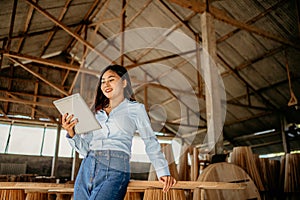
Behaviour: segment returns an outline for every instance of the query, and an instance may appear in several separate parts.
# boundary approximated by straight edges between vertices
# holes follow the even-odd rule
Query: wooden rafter
[[[212,6],[209,6],[209,12],[213,15],[215,19],[219,20],[236,27],[256,34],[261,36],[290,46],[295,48],[299,50],[300,48],[300,47],[293,42],[278,36],[272,34],[268,32],[248,24],[241,22],[230,17],[225,13],[223,11]],[[198,13],[203,13],[206,9],[206,4],[201,2],[198,0],[168,0],[168,1],[179,5],[182,7],[190,9]]]
[[[17,100],[19,103],[24,102],[21,104],[23,104],[27,107],[32,108],[30,109],[35,110],[35,112],[39,113],[43,116],[51,120],[51,122],[56,122],[56,120],[52,117],[49,116],[43,112],[39,110],[35,109],[36,105],[46,105],[44,104],[40,104],[40,102],[31,102],[31,105],[30,103],[29,105],[27,100],[23,101],[25,100],[21,99],[10,93],[8,93],[8,96],[12,97],[9,99]],[[53,107],[52,103],[51,106],[48,107]],[[33,119],[35,118],[33,117],[32,117]],[[17,103],[16,101],[15,103]]]
[[[38,98],[37,97],[38,93],[39,83],[37,80],[35,83],[34,93],[33,102],[35,102],[33,103],[37,102]],[[31,117],[33,120],[35,117],[34,118],[36,110],[36,106],[37,105],[33,104],[32,108]]]
[[[58,26],[56,26],[53,28],[54,30],[50,32],[46,41],[40,54],[40,57],[44,55],[50,44],[53,39],[54,36],[59,29]],[[65,3],[65,4],[57,20],[60,22],[62,21],[64,17],[67,12],[70,5],[72,1],[73,0],[67,0]]]
[[[89,19],[93,19],[94,17],[93,13],[98,13],[96,12],[95,11],[98,6],[99,9],[102,8],[102,7],[106,1],[106,0],[103,1],[99,0],[95,0],[92,5],[83,18],[83,22],[86,23],[84,24],[82,24],[76,28],[74,32],[78,34],[79,34],[84,26],[85,24],[86,26],[87,21],[89,21]],[[77,41],[73,36],[66,44],[64,51],[69,52],[70,52],[72,48],[73,48]]]
[[[229,70],[240,80],[241,80],[244,85],[248,88],[249,88],[257,95],[261,98],[263,103],[267,106],[272,108],[273,109],[277,109],[276,106],[275,106],[261,94],[257,92],[255,88],[246,81],[245,78],[242,77],[239,72],[235,70],[223,59],[221,55],[218,54],[217,56],[219,61]]]
[[[67,96],[69,95],[68,92],[67,92],[62,88],[52,83],[45,78],[43,77],[39,74],[30,69],[23,64],[19,61],[13,58],[9,57],[10,60],[17,64],[24,69],[33,75],[47,84],[51,87],[58,91],[59,92]]]
[[[139,87],[139,89],[143,89],[142,88],[147,86],[148,87],[152,87],[159,88],[165,90],[174,97],[188,109],[194,114],[202,120],[205,121],[207,120],[205,119],[201,116],[199,112],[195,111],[188,106],[190,105],[188,105],[182,101],[183,100],[177,98],[175,94],[173,92],[174,90],[164,86],[159,82],[159,84],[153,83],[146,83]],[[153,78],[148,72],[147,75]],[[138,92],[138,91],[139,90],[135,91]]]
[[[51,108],[55,108],[53,104],[51,103],[36,102],[34,103],[33,101],[27,100],[16,99],[4,97],[0,97],[0,101],[7,102],[16,103],[30,105],[34,104],[38,106]]]
[[[129,27],[132,22],[141,14],[142,14],[143,11],[149,6],[152,1],[153,0],[148,0],[141,8],[135,15],[126,22],[126,27]]]
[[[53,101],[59,99],[60,97],[61,96],[54,97],[56,96],[52,96],[37,94],[37,95],[30,93],[20,92],[10,91],[9,93],[13,95],[22,96],[32,98],[36,98],[40,99],[49,100]],[[5,90],[0,90],[0,93],[6,93],[9,91]]]
[[[286,0],[282,0],[278,2],[274,5],[260,13],[256,16],[249,20],[245,22],[245,24],[250,25],[254,23],[271,12],[282,5],[282,4],[286,2]],[[224,41],[233,35],[237,33],[241,30],[243,29],[238,28],[236,29],[235,29],[228,33],[222,36],[217,39],[217,43],[220,43]]]
[[[36,36],[40,35],[54,31],[55,27],[53,29],[53,27],[51,28],[33,32],[25,33],[14,34],[11,39],[19,39]],[[84,23],[82,22],[75,22],[77,23],[68,24],[67,27],[70,28],[81,26]],[[0,37],[0,41],[6,41],[7,39],[7,37]]]
[[[171,27],[165,30],[168,30],[164,33],[163,33],[161,37],[159,37],[148,46],[152,46],[152,48],[149,48],[145,49],[138,54],[136,56],[135,60],[138,61],[148,54],[159,44],[163,41],[172,33],[178,29],[183,25],[181,21],[179,21]],[[184,19],[188,21],[189,20],[196,15],[194,14],[196,13],[191,13]]]
[[[12,40],[13,31],[15,20],[17,6],[18,0],[14,0],[12,13],[11,15],[11,19],[9,31],[7,44],[6,49],[7,50],[9,51],[10,49],[11,44]]]
[[[248,67],[249,66],[264,59],[274,55],[280,52],[285,50],[288,47],[284,46],[279,46],[279,47],[272,49],[265,53],[253,59],[245,61],[245,62],[240,64],[234,68],[236,72],[237,71],[238,71]],[[229,70],[224,72],[220,75],[223,77],[225,77],[231,74],[233,74],[233,71],[231,70]]]
[[[166,56],[158,58],[155,58],[153,59],[140,62],[138,62],[124,66],[129,70],[130,69],[132,69],[139,66],[147,64],[155,63],[166,60],[175,58],[179,57],[193,53],[197,52],[195,51],[197,50],[189,50],[191,51],[181,52],[182,53],[173,54]]]
[[[75,33],[65,25],[61,23],[52,15],[44,9],[39,6],[39,5],[35,3],[31,0],[25,0],[28,4],[33,6],[36,10],[46,17],[58,26],[62,28],[64,30],[70,35],[75,38],[84,45],[97,54],[103,58],[110,63],[114,63],[110,58],[98,50],[90,43],[85,40],[79,35],[76,33]]]
[[[21,59],[38,63],[45,65],[56,67],[63,69],[66,69],[72,71],[79,71],[82,73],[84,73],[97,76],[98,75],[101,73],[98,71],[84,68],[80,68],[79,66],[69,64],[53,60],[45,59],[33,56],[28,55],[20,54],[13,52],[9,52],[7,53],[3,53],[3,55],[12,58]]]
[[[24,34],[25,36],[28,32],[30,26],[34,11],[34,8],[31,6],[30,5],[28,12],[26,20],[24,27],[24,30],[22,34],[24,36],[20,37],[20,38],[17,49],[17,52],[20,52],[22,49],[24,44],[25,38]],[[36,2],[36,0],[33,1]]]
[[[124,51],[125,39],[124,30],[125,32],[126,18],[126,0],[122,0],[122,4],[121,19],[120,27],[121,37],[120,54],[120,59],[121,57],[120,63],[123,67],[124,63]]]
[[[8,84],[7,91],[10,91],[12,87],[13,78],[14,73],[14,69],[13,65],[10,65],[10,77],[12,77],[10,80],[9,78]],[[7,113],[8,111],[9,106],[9,102],[5,102],[4,105],[4,112]],[[4,95],[7,96],[7,94]]]

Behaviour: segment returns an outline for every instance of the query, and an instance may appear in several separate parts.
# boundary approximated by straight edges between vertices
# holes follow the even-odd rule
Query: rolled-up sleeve
[[[165,176],[170,175],[170,173],[167,160],[165,158],[164,154],[162,153],[160,145],[154,133],[148,116],[144,106],[143,104],[140,104],[140,106],[137,110],[136,121],[137,128],[139,133],[145,144],[145,148],[146,152],[149,157],[150,160],[156,171],[157,177]]]
[[[82,134],[75,134],[73,138],[71,138],[67,136],[67,139],[71,146],[73,148],[80,154],[85,157],[86,157],[89,151],[89,144],[92,139],[93,134],[91,133],[93,132],[88,132],[90,133]]]

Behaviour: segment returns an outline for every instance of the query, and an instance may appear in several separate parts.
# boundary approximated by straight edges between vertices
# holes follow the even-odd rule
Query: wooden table
[[[63,184],[49,183],[17,182],[0,182],[0,190],[13,190],[18,191],[23,190],[26,194],[26,200],[44,200],[45,198],[51,200],[66,200],[72,199],[72,195],[74,191],[74,184]],[[216,190],[220,189],[225,190],[238,190],[246,188],[246,184],[242,183],[211,182],[186,181],[178,181],[175,186],[171,187],[173,189],[192,190],[198,188],[208,190]],[[139,181],[131,180],[128,186],[128,192],[136,192],[140,193],[145,191],[146,189],[161,188],[164,186],[158,181]],[[25,200],[21,197],[15,200]]]

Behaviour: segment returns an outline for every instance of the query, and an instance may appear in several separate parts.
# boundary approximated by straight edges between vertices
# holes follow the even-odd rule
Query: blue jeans
[[[105,150],[99,151],[90,151],[88,155],[82,162],[75,182],[74,189],[74,200],[121,200],[125,197],[130,177],[129,155],[121,151]]]

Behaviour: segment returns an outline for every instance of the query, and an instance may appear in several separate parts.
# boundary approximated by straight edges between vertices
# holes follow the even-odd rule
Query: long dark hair
[[[116,73],[120,76],[122,80],[126,80],[127,84],[125,88],[124,89],[124,97],[131,101],[135,101],[134,93],[133,92],[129,75],[127,70],[125,67],[118,65],[109,65],[102,71],[97,89],[97,92],[95,100],[95,110],[97,111],[101,109],[103,109],[109,106],[109,100],[103,93],[101,89],[101,82],[103,75],[106,71],[110,70]]]

